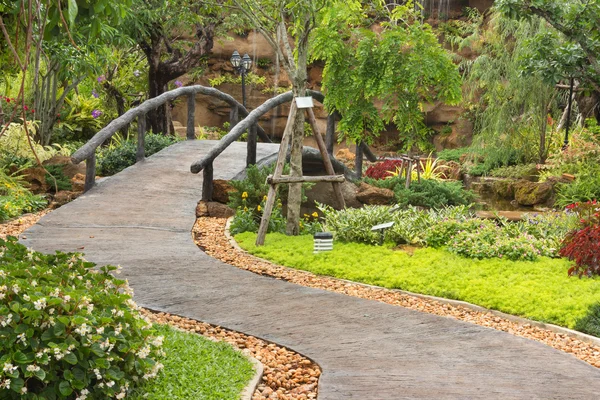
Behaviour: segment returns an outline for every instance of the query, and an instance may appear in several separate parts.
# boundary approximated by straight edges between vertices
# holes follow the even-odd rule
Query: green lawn
[[[252,364],[242,355],[227,344],[222,342],[216,343],[196,334],[180,331],[165,325],[157,326],[159,334],[164,336],[163,349],[167,354],[162,361],[164,368],[157,378],[149,381],[127,397],[136,400],[158,400],[233,399],[239,399],[241,391],[254,375]]]
[[[289,237],[281,234],[269,234],[263,247],[254,246],[256,234],[244,233],[235,236],[240,246],[255,255],[279,264],[316,273],[384,287],[401,289],[413,292],[460,300],[512,314],[594,333],[592,329],[583,328],[580,321],[587,315],[593,305],[600,302],[600,277],[595,279],[568,277],[567,272],[570,262],[564,259],[541,258],[537,261],[513,261],[498,259],[478,260],[460,257],[444,250],[429,248],[417,249],[412,256],[405,252],[392,250],[389,246],[379,247],[362,244],[334,242],[334,251],[317,254],[312,253],[312,236]]]

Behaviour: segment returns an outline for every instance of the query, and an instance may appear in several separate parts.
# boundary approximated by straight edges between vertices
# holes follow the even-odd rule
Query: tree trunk
[[[153,63],[149,61],[149,98],[154,98],[159,96],[164,93],[167,82],[165,82],[163,77],[158,70],[159,64],[154,62],[160,60],[153,60]],[[166,104],[160,106],[153,112],[148,114],[151,129],[153,134],[164,133],[168,133],[167,124],[167,109],[168,105]]]
[[[303,175],[302,164],[302,152],[304,132],[304,122],[305,120],[304,113],[301,109],[296,115],[292,133],[290,161],[290,177],[300,177]],[[288,199],[287,216],[286,234],[291,235],[299,235],[300,212],[302,196],[302,183],[293,183],[289,185]]]

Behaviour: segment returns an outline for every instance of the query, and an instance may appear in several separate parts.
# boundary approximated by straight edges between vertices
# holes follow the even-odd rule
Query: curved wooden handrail
[[[252,111],[227,134],[221,138],[219,142],[200,160],[191,164],[190,171],[193,173],[198,173],[211,164],[217,156],[221,154],[229,145],[235,141],[251,126],[257,123],[258,119],[272,109],[282,104],[289,102],[293,99],[293,93],[290,91],[272,98],[267,101]],[[324,96],[322,93],[317,91],[307,90],[307,95],[311,96],[316,100],[323,104]]]
[[[147,100],[135,108],[129,110],[119,117],[115,119],[97,133],[87,142],[80,148],[72,154],[71,159],[76,164],[92,157],[98,147],[122,128],[137,118],[145,115],[149,112],[168,102],[180,97],[194,95],[198,93],[215,97],[226,102],[233,107],[236,107],[242,116],[247,116],[249,113],[246,108],[231,96],[212,87],[206,87],[199,85],[195,85],[174,89],[154,98]],[[259,127],[258,132],[262,139],[270,142],[263,129]]]

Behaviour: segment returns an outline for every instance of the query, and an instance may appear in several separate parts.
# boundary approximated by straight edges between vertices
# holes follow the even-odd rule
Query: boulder
[[[308,190],[306,192],[307,201],[303,205],[309,208],[314,207],[315,201],[322,204],[326,204],[332,206],[336,206],[332,183],[326,182],[320,182],[315,184]],[[347,207],[357,208],[362,207],[362,203],[358,201],[357,197],[358,187],[352,182],[344,181],[341,185],[342,194],[344,198],[346,206]]]
[[[196,211],[196,218],[202,217],[225,218],[229,218],[235,214],[235,211],[229,207],[223,204],[216,202],[209,202],[201,201],[197,204]]]
[[[346,148],[343,148],[338,150],[335,156],[335,157],[343,162],[350,161],[354,161],[356,157],[356,155]]]
[[[75,192],[82,192],[84,191],[85,183],[85,175],[83,174],[77,173],[72,179],[71,177],[72,190]]]
[[[394,193],[391,189],[379,188],[362,182],[359,187],[358,192],[356,196],[357,200],[364,204],[373,205],[387,205],[391,203],[394,198]]]
[[[508,199],[510,200],[514,199],[514,181],[507,179],[505,180],[497,180],[492,183],[492,189],[495,195],[500,198],[504,199]]]
[[[525,180],[520,180],[514,185],[515,195],[515,199],[520,205],[533,206],[531,205],[543,204],[547,202],[552,198],[554,186],[553,182],[548,181],[544,182],[532,182]]]
[[[50,188],[46,181],[46,172],[43,168],[39,167],[30,167],[23,170],[18,174],[22,176],[28,187],[32,192],[37,193],[43,193],[47,192]]]
[[[230,193],[237,191],[229,182],[230,181],[219,179],[214,179],[213,182],[213,201],[224,204],[227,204],[229,201],[229,197]]]

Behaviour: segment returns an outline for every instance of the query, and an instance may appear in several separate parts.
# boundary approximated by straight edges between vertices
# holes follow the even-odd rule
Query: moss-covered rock
[[[498,180],[492,183],[492,189],[494,193],[498,198],[507,199],[511,200],[514,199],[515,192],[514,187],[514,181],[508,179],[504,180]]]
[[[520,180],[514,185],[515,195],[515,200],[521,205],[531,206],[538,204],[543,204],[549,201],[553,197],[554,185],[551,181],[541,182],[532,182],[524,180]]]

